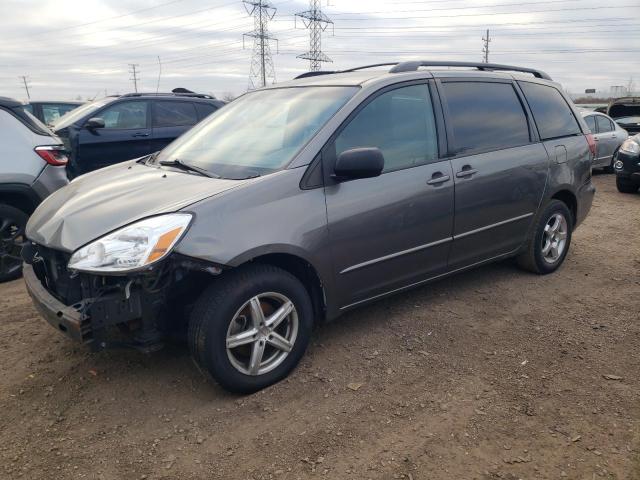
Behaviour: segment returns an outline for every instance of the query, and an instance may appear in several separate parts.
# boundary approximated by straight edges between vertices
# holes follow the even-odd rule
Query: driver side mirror
[[[334,177],[337,180],[344,180],[376,177],[380,175],[384,167],[384,156],[379,148],[356,148],[342,152],[338,157],[334,169]]]
[[[90,130],[98,129],[101,128],[105,128],[105,122],[102,118],[98,117],[92,117],[94,118],[90,118],[85,124],[85,127]]]

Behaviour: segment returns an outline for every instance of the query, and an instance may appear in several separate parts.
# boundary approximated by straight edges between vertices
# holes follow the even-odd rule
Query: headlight
[[[628,139],[621,145],[620,150],[621,151],[625,153],[632,154],[640,154],[640,145],[634,141],[630,139]]]
[[[113,232],[77,250],[72,256],[68,265],[68,269],[91,272],[114,273],[122,273],[142,269],[164,258],[171,250],[186,230],[192,218],[190,214],[178,213],[153,217],[137,222]]]

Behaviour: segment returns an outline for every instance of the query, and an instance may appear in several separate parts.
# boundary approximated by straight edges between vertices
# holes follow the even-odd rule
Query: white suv
[[[43,124],[32,115],[25,112],[23,103],[4,97],[0,97],[0,143],[3,147],[3,154],[0,158],[0,283],[20,276],[22,268],[20,253],[24,236],[24,230],[29,216],[41,201],[54,191],[68,183],[66,172],[67,156],[61,141]]]

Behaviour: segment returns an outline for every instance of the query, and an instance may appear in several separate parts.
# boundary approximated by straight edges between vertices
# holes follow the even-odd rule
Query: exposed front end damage
[[[178,333],[187,325],[185,320],[191,306],[201,291],[211,280],[212,275],[218,275],[222,271],[221,267],[180,255],[174,254],[145,271],[122,275],[101,275],[76,272],[67,269],[70,254],[31,243],[23,248],[24,274],[27,289],[39,313],[55,328],[69,337],[96,350],[112,347],[130,347],[147,352],[157,350],[163,346],[163,341],[169,334]]]

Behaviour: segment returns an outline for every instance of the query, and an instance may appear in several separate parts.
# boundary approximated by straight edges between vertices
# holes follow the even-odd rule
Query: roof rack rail
[[[214,96],[206,94],[192,93],[185,93],[163,92],[158,93],[154,92],[150,93],[140,92],[135,93],[129,93],[121,95],[121,97],[129,97],[152,96],[166,96],[187,97],[191,97],[211,99],[216,99]]]
[[[447,61],[407,61],[403,62],[395,62],[366,65],[349,69],[337,71],[310,71],[299,75],[294,79],[299,79],[322,75],[346,73],[371,68],[387,66],[392,66],[388,73],[396,73],[416,71],[421,67],[462,67],[475,68],[481,71],[507,71],[529,73],[535,77],[541,79],[552,80],[550,76],[543,71],[535,69],[498,64],[469,62]]]
[[[395,66],[389,70],[389,73],[395,73],[415,71],[422,67],[464,67],[475,68],[482,71],[508,71],[529,73],[538,78],[552,80],[550,76],[544,72],[539,70],[521,67],[488,63],[445,61],[408,61],[395,64]]]

